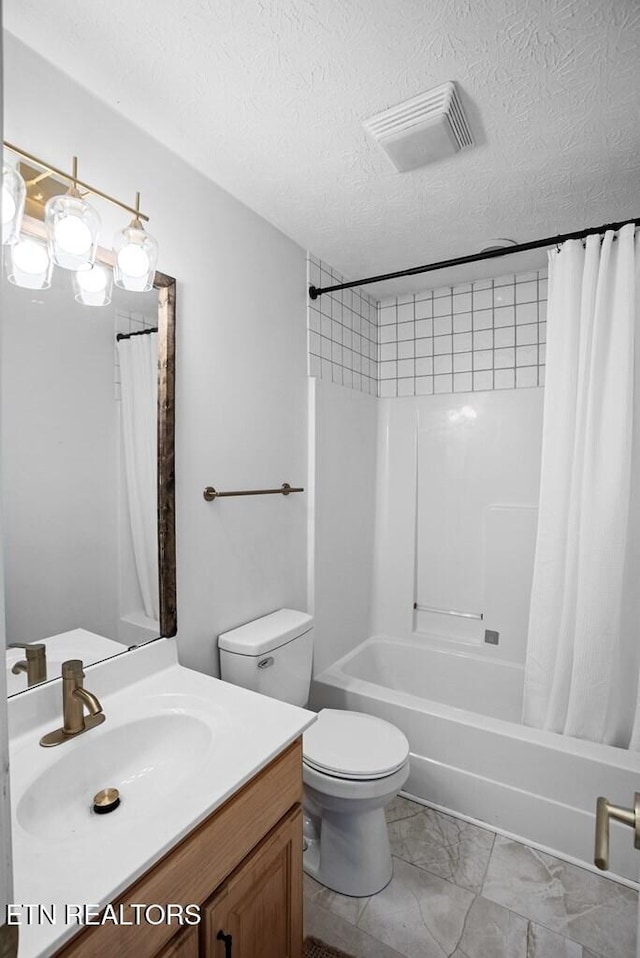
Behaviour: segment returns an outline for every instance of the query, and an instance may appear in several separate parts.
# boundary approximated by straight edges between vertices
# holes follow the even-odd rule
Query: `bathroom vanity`
[[[115,901],[115,910],[127,920],[134,921],[133,903],[200,905],[201,924],[191,925],[109,925],[86,928],[56,954],[61,958],[100,958],[116,954],[122,958],[210,958],[255,958],[300,958],[302,938],[302,813],[301,744],[299,738],[188,836]]]
[[[299,958],[302,944],[302,733],[315,719],[314,714],[179,666],[174,639],[163,639],[85,670],[85,688],[98,698],[107,720],[57,747],[43,748],[39,741],[60,724],[61,683],[48,683],[9,700],[13,827],[14,903],[21,905],[19,958],[197,958]],[[96,791],[113,787],[120,791],[121,804],[110,814],[96,814],[91,805]],[[25,903],[39,904],[55,911],[56,921],[26,921]],[[69,904],[92,908],[83,928],[67,914]],[[105,907],[116,918],[99,923]]]

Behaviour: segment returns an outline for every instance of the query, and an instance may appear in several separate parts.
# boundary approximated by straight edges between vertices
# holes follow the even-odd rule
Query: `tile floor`
[[[386,810],[395,869],[391,883],[375,897],[358,899],[338,895],[305,876],[305,932],[360,958],[636,958],[637,892],[519,843],[399,797]]]

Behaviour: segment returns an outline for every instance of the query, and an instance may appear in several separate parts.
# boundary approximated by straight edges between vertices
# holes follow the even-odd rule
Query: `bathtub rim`
[[[345,673],[342,667],[371,645],[380,642],[392,645],[441,653],[479,660],[486,664],[489,658],[458,648],[447,649],[442,643],[447,640],[421,633],[421,638],[399,638],[379,633],[366,639],[312,679],[312,695],[314,684],[323,682],[344,690],[371,695],[391,704],[401,704],[412,711],[427,714],[434,714],[459,724],[482,728],[500,735],[518,739],[539,746],[596,761],[640,775],[640,754],[621,747],[592,742],[558,733],[488,716],[395,689]],[[492,663],[521,673],[524,669],[524,665],[496,658]],[[476,645],[469,644],[469,649],[477,649]]]

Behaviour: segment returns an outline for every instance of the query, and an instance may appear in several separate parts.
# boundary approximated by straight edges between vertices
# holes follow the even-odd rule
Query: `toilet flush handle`
[[[273,656],[268,657],[263,659],[258,662],[258,669],[266,669],[274,664],[275,660]]]
[[[634,807],[630,809],[611,804],[607,798],[601,796],[597,799],[596,818],[595,852],[594,863],[600,870],[608,870],[609,848],[609,820],[614,819],[635,829],[634,844],[636,849],[640,849],[640,793],[635,793],[634,800]]]

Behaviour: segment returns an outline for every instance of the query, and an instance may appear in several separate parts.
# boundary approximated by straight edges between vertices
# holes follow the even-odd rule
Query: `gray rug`
[[[310,936],[305,939],[303,952],[304,958],[354,958],[354,956],[349,955],[341,950],[328,945],[316,938]]]

